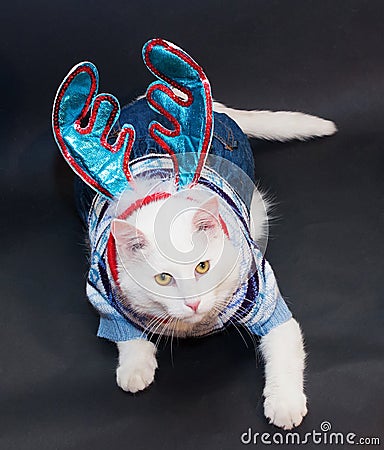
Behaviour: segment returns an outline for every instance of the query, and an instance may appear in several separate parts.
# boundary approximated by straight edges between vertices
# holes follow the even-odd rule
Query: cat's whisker
[[[235,328],[241,337],[246,347],[248,348],[248,345],[245,339],[240,330],[236,325],[235,322],[230,319],[229,320],[229,321]],[[221,310],[217,310],[219,309],[214,308],[215,311],[219,313],[223,311]]]
[[[246,340],[240,330],[240,329],[233,320],[229,319],[229,321],[234,327],[237,331],[241,337],[247,349],[248,348],[249,348],[248,344]]]
[[[164,333],[167,326],[167,323],[169,323],[169,321],[166,323],[164,323],[163,319],[165,318],[169,319],[170,316],[168,314],[164,317],[160,317],[157,324],[154,329],[152,333],[152,337],[155,334],[159,335],[156,341],[156,346],[157,344]]]
[[[150,336],[149,337],[151,338],[155,335],[153,334],[157,334],[157,330],[164,324],[163,320],[169,317],[168,313],[165,312],[160,315],[161,316],[153,317],[155,318],[151,320],[150,328],[152,329],[149,332]]]
[[[165,318],[167,314],[165,312],[160,315],[161,316],[156,316],[151,319],[148,323],[146,327],[144,328],[143,333],[147,332],[145,331],[150,331],[151,327],[152,327],[157,323]]]
[[[172,357],[172,345],[173,335],[175,328],[175,324],[177,320],[176,316],[171,322],[169,325],[167,332],[167,334],[166,345],[168,342],[168,340],[170,340],[171,352],[171,359]]]
[[[154,323],[156,323],[157,319],[158,318],[155,318],[150,320],[143,330],[141,336],[141,338],[145,338],[147,332],[150,333],[150,330]]]
[[[160,337],[161,337],[163,328],[161,327],[164,327],[164,323],[163,323],[162,319],[158,319],[160,320],[155,324],[153,331],[151,333],[151,338],[155,337],[154,336],[154,335],[158,335],[158,337],[156,339],[156,347],[158,346],[158,342]]]
[[[255,337],[245,325],[243,326],[241,323],[237,322],[238,326],[239,324],[243,330],[247,333],[251,340],[254,348],[256,352],[257,347],[257,343],[256,342]],[[234,325],[235,325],[235,321],[239,319],[238,313],[236,313],[230,320],[230,322]]]
[[[167,323],[163,330],[162,336],[166,337],[165,338],[165,342],[163,344],[163,350],[164,350],[169,341],[170,335],[168,332],[168,330],[173,322],[174,322],[174,318],[172,317],[170,321],[168,322]]]
[[[173,354],[173,344],[174,334],[176,329],[178,325],[178,323],[180,319],[178,318],[176,318],[173,328],[171,338],[171,359],[172,367],[174,367]]]
[[[155,345],[157,348],[159,344],[161,340],[161,339],[169,325],[169,323],[174,319],[172,316],[171,321],[167,322],[163,328],[159,330],[161,331],[160,332],[156,341]],[[165,324],[163,323],[162,323],[163,325]]]
[[[240,335],[245,344],[247,348],[249,348],[248,344],[240,330],[240,328],[236,325],[239,325],[238,323],[236,324],[236,319],[239,318],[238,313],[242,311],[246,312],[245,308],[241,307],[241,304],[238,308],[238,309],[234,315],[229,319],[229,321],[235,328]],[[256,349],[256,344],[255,339],[251,332],[249,331],[247,327],[241,327],[248,335],[251,339],[254,349]],[[220,308],[221,304],[224,304],[224,300],[223,302],[217,302],[213,309],[214,309],[215,312],[221,313],[222,309]]]

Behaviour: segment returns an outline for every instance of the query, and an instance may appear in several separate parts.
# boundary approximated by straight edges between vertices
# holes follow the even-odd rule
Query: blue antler
[[[125,124],[120,131],[113,145],[108,142],[108,136],[120,113],[120,107],[116,98],[109,94],[102,94],[96,95],[98,90],[98,73],[96,67],[88,62],[83,62],[74,67],[64,80],[59,89],[55,99],[52,121],[55,138],[64,157],[72,168],[83,180],[100,193],[109,198],[119,195],[123,190],[129,188],[132,178],[128,164],[129,158],[135,135],[133,127]],[[82,128],[82,124],[89,113],[88,124]]]
[[[177,186],[194,185],[198,180],[210,147],[213,131],[213,119],[211,91],[208,79],[199,65],[187,54],[182,50],[169,42],[159,39],[154,39],[145,44],[143,51],[143,59],[149,69],[161,82],[152,83],[147,90],[147,101],[153,109],[166,117],[174,128],[169,130],[157,122],[152,122],[149,129],[151,136],[172,157],[175,170],[175,175]],[[184,99],[177,95],[171,88],[175,88],[182,92]]]

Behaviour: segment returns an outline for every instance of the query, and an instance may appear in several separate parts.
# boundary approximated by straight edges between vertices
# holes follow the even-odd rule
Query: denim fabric
[[[214,132],[211,147],[206,164],[211,167],[217,172],[233,187],[243,200],[245,204],[249,207],[253,191],[252,182],[255,181],[253,153],[246,135],[242,131],[236,123],[225,114],[214,113]],[[167,119],[150,108],[144,98],[123,107],[118,121],[110,136],[111,143],[115,139],[120,128],[127,122],[135,127],[136,137],[132,150],[130,159],[132,160],[150,153],[165,154],[164,150],[150,137],[148,130],[149,125],[152,121],[156,121],[168,128],[172,128]],[[75,193],[77,206],[82,219],[85,223],[92,200],[95,195],[94,191],[77,178],[75,182]],[[230,161],[240,168],[249,178],[242,176],[241,172],[232,169],[230,165],[226,164],[220,158]],[[212,155],[221,157],[216,159]]]
[[[219,159],[212,158],[212,154],[230,161],[238,166],[253,182],[255,181],[253,153],[247,137],[235,122],[226,115],[219,113],[214,113],[214,130],[212,142],[208,157],[207,164],[215,170],[234,188],[243,199],[245,203],[249,206],[253,189],[249,190],[249,183],[244,182],[244,178],[239,176],[239,172],[233,171],[225,164],[221,164]],[[134,126],[136,133],[136,141],[132,151],[131,160],[149,153],[156,153],[165,154],[164,150],[149,136],[148,129],[149,125],[152,121],[156,121],[168,128],[173,128],[166,118],[152,110],[148,105],[146,99],[141,99],[131,104],[126,106],[122,110],[118,124],[119,128],[125,123],[130,123]]]
[[[252,151],[247,138],[237,124],[225,114],[218,113],[214,113],[214,133],[211,147],[209,155],[216,155],[229,160],[238,166],[254,181],[254,161]],[[166,118],[152,110],[148,105],[146,99],[141,99],[133,103],[123,107],[118,124],[119,127],[128,122],[134,126],[136,133],[136,141],[132,153],[131,160],[151,152],[156,153],[164,154],[163,149],[149,136],[148,129],[149,125],[152,121],[156,121],[168,128],[173,128]],[[227,174],[220,174],[231,184],[231,180],[226,178]]]

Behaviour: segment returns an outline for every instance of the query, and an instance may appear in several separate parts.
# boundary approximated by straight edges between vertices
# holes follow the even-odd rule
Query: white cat
[[[197,335],[199,330],[213,325],[241,282],[239,252],[228,239],[221,223],[218,197],[205,198],[193,195],[187,198],[172,197],[143,205],[133,212],[126,220],[114,219],[111,226],[119,257],[117,266],[120,286],[129,305],[135,312],[149,317],[147,331],[182,336]],[[303,376],[305,356],[300,326],[291,318],[261,338],[261,351],[265,361],[265,372],[264,407],[265,415],[274,425],[287,429],[298,426],[307,412],[305,395],[303,389]],[[215,111],[225,113],[233,119],[247,135],[260,138],[277,140],[302,139],[333,134],[337,130],[333,122],[300,113],[259,111],[238,111],[214,102]],[[153,382],[157,365],[155,344],[143,338],[117,342],[119,353],[119,364],[117,370],[117,383],[122,389],[133,393],[144,389]],[[266,203],[256,199],[252,216],[258,219],[253,228],[253,240],[259,242],[267,225]],[[121,210],[135,199],[122,197],[119,204],[111,207]],[[178,257],[170,258],[168,248],[176,249],[184,258],[181,263]],[[160,222],[159,217],[165,209],[171,221]],[[139,184],[138,190],[148,191],[148,186]],[[172,190],[172,186],[163,186],[162,190]]]
[[[133,393],[145,389],[153,380],[157,366],[156,343],[151,342],[152,336],[204,336],[230,325],[245,327],[250,334],[260,336],[265,368],[264,411],[271,423],[286,429],[299,425],[307,412],[303,381],[305,355],[300,328],[281,295],[272,268],[264,257],[268,227],[268,203],[255,187],[254,156],[247,136],[277,140],[302,139],[333,134],[337,129],[332,122],[300,113],[260,111],[238,111],[212,101],[210,85],[203,71],[191,57],[174,44],[158,38],[148,41],[143,48],[143,59],[147,67],[159,81],[148,86],[146,97],[120,108],[117,99],[109,94],[98,94],[98,71],[91,62],[82,62],[73,67],[58,89],[53,108],[52,123],[55,138],[63,156],[78,176],[76,187],[76,201],[80,217],[87,222],[90,251],[90,268],[87,280],[87,297],[100,315],[98,336],[117,343],[120,355],[116,381],[122,389]]]

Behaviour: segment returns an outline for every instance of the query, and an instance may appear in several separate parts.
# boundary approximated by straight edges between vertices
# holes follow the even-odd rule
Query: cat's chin
[[[189,316],[182,319],[183,322],[187,324],[195,324],[201,322],[202,320],[205,316],[205,314],[198,314],[198,313],[191,316]]]
[[[213,309],[210,310],[205,312],[198,312],[192,315],[193,316],[188,316],[182,319],[182,322],[186,325],[194,326],[195,325],[207,323],[211,323],[212,321],[217,320],[218,312]]]

